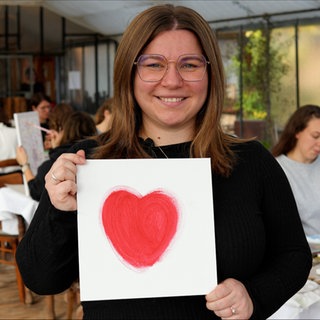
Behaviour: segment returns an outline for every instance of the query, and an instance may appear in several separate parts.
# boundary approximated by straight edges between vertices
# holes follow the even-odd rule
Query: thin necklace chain
[[[160,146],[157,146],[157,147],[165,157],[165,158],[169,159],[165,152],[164,152]]]

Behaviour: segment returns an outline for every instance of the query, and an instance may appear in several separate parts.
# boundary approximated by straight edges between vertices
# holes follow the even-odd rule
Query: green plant
[[[284,61],[285,56],[279,48],[285,44],[277,42],[275,36],[271,45],[269,30],[263,29],[252,31],[247,31],[243,37],[244,41],[242,48],[242,54],[238,53],[232,58],[235,67],[239,74],[241,65],[242,75],[242,107],[243,117],[247,119],[266,119],[270,114],[270,93],[277,93],[280,89],[280,79],[288,72],[289,67]],[[240,100],[236,105],[236,109],[240,111]]]

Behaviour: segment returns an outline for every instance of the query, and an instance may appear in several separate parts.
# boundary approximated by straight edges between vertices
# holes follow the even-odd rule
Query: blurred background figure
[[[16,129],[12,127],[8,118],[4,111],[3,106],[0,101],[0,160],[12,159],[16,158],[16,149],[18,144],[17,140],[17,136]],[[20,166],[11,166],[4,168],[0,168],[0,175],[20,170]]]
[[[305,105],[296,110],[289,119],[281,135],[277,144],[273,147],[272,152],[286,173],[294,194],[306,236],[320,234],[320,156],[320,107],[316,105]]]
[[[40,165],[36,174],[32,172],[28,164],[28,156],[24,148],[20,145],[17,149],[17,160],[20,165],[24,167],[23,172],[27,181],[31,197],[35,200],[39,201],[45,186],[45,176],[56,159],[63,153],[67,152],[72,145],[78,141],[88,137],[96,135],[96,129],[94,121],[90,115],[85,112],[75,111],[67,113],[67,117],[65,114],[61,114],[60,117],[55,119],[56,123],[55,129],[52,129],[51,140],[52,149],[49,152],[49,159],[45,161]]]
[[[95,121],[98,135],[99,134],[103,133],[109,130],[111,126],[112,110],[112,98],[109,98],[99,107],[95,114]]]
[[[50,98],[41,92],[37,92],[39,93],[34,94],[30,100],[28,100],[27,104],[29,112],[30,111],[34,111],[38,112],[39,118],[40,126],[46,129],[49,129],[49,119],[51,108],[51,103]],[[41,131],[43,141],[45,150],[49,148],[45,143],[46,139],[46,135],[47,133],[43,131]]]
[[[70,114],[74,111],[75,111],[73,107],[70,104],[62,102],[54,106],[50,113],[49,122],[49,129],[57,132],[61,131],[63,124]],[[51,134],[46,134],[44,143],[45,147],[45,150],[49,150],[52,148],[51,139]]]
[[[73,112],[75,111],[73,107],[69,104],[64,102],[55,105],[50,114],[49,121],[49,128],[56,131],[60,131],[60,129],[68,116]]]

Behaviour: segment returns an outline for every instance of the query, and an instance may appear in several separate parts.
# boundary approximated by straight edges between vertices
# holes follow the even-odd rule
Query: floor
[[[22,304],[19,300],[15,274],[15,270],[13,266],[5,265],[0,264],[0,319],[6,320],[13,319],[21,319],[25,320],[30,319],[34,320],[41,319],[41,320],[48,319],[54,319],[48,315],[45,308],[46,304],[45,297],[34,294],[33,293],[34,303],[30,305]],[[67,319],[67,311],[66,294],[62,293],[54,296],[55,310],[55,320],[62,320]],[[75,302],[72,319],[81,319],[81,318],[76,311],[77,307]]]

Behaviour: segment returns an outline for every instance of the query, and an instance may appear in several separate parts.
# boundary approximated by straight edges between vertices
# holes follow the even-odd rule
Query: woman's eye
[[[186,64],[182,64],[180,67],[180,69],[189,70],[187,69],[191,70],[196,69],[198,66],[194,64],[190,63],[184,63]]]
[[[145,65],[147,68],[154,69],[163,69],[165,66],[163,64],[155,62],[151,63],[149,63]]]

